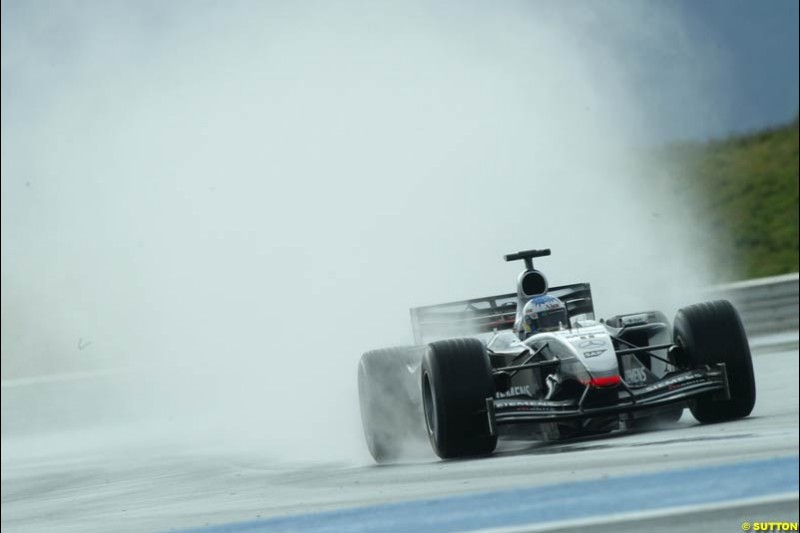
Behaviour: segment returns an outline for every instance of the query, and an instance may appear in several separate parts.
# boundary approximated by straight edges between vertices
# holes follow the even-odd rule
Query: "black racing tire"
[[[489,358],[483,345],[479,340],[467,338],[439,341],[429,344],[422,362],[421,374],[423,407],[429,440],[435,453],[442,459],[489,455],[496,449],[497,435],[491,435],[486,408],[486,398],[494,398],[495,386]]]
[[[367,446],[374,460],[379,463],[388,463],[400,459],[409,443],[415,440],[424,442],[425,433],[419,388],[419,367],[423,351],[423,347],[399,347],[369,351],[361,357],[358,368],[358,379],[359,401],[363,428]]]
[[[715,423],[745,417],[751,413],[756,399],[756,389],[751,356],[748,340],[738,313],[732,304],[726,300],[719,300],[689,306],[679,310],[674,321],[674,341],[682,350],[685,358],[693,368],[708,365],[724,363],[726,367],[730,394],[730,400],[714,400],[711,396],[695,399],[690,408],[693,415],[700,423]]]

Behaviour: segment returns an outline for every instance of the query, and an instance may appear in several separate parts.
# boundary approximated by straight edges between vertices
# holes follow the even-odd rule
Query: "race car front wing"
[[[489,420],[490,431],[495,434],[498,425],[509,424],[564,421],[630,413],[641,410],[656,410],[661,407],[688,402],[691,398],[701,395],[714,394],[721,399],[730,399],[727,374],[724,363],[713,366],[675,373],[649,385],[637,388],[632,388],[621,381],[616,401],[610,405],[589,407],[591,395],[599,390],[588,384],[580,398],[554,401],[521,397],[496,399],[486,398],[486,410]]]

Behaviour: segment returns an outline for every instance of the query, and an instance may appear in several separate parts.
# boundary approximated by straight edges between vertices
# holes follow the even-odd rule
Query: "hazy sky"
[[[617,59],[629,78],[625,81],[652,110],[652,117],[669,116],[679,118],[657,125],[659,139],[708,138],[785,122],[798,113],[798,2],[793,0],[763,2],[744,0],[677,0],[670,3],[670,10],[681,15],[680,39],[690,39],[701,52],[696,59],[683,54],[680,44],[673,48],[667,39],[656,48],[647,44],[646,33],[659,22],[656,10],[650,9],[650,17],[641,19],[643,37],[616,51]],[[151,1],[128,2],[56,1],[24,2],[3,0],[2,4],[3,54],[3,111],[13,117],[30,113],[35,109],[46,113],[47,93],[58,89],[64,78],[62,69],[69,69],[72,61],[86,55],[111,58],[118,62],[136,58],[137,52],[128,32],[167,49],[180,43],[171,41],[172,30],[203,12],[216,11],[220,23],[255,4],[240,1],[234,5],[212,1],[170,2],[170,7]],[[689,85],[684,77],[690,62],[707,60],[713,53],[714,65],[704,65],[712,71],[713,80],[693,80]],[[430,9],[443,18],[454,17],[473,8],[445,1]],[[710,83],[719,93],[716,98],[705,101],[702,109],[693,108],[691,89],[704,91],[709,88],[705,83]],[[105,22],[123,33],[108,32],[99,44],[91,36]],[[581,17],[580,9],[565,10],[565,16]],[[278,17],[282,4],[266,2]],[[630,12],[641,11],[636,2],[627,2]],[[136,64],[130,64],[131,83],[135,83]],[[581,39],[579,32],[566,38]],[[603,46],[602,40],[588,45]],[[535,1],[529,10],[536,12]]]
[[[800,3],[795,0],[781,0],[764,2],[744,0],[678,0],[688,15],[687,31],[705,35],[709,42],[720,51],[726,63],[727,93],[721,101],[725,107],[725,120],[715,128],[705,129],[699,124],[696,130],[676,131],[675,136],[714,136],[733,131],[742,131],[785,122],[798,114],[798,42],[798,20],[800,16]]]

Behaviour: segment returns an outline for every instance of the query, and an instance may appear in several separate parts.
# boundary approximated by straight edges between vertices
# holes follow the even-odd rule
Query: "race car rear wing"
[[[519,301],[517,293],[510,293],[501,295],[472,299],[410,309],[412,327],[415,344],[421,345],[434,340],[458,336],[465,336],[513,328]],[[594,311],[591,293],[591,288],[589,282],[549,288],[548,293],[564,301],[571,322],[575,319],[594,319]]]

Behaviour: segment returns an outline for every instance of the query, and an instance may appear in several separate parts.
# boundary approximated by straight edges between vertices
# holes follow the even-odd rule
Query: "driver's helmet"
[[[569,320],[567,310],[565,305],[559,298],[549,295],[542,295],[533,298],[526,303],[523,309],[522,324],[522,330],[519,335],[524,339],[533,334],[544,331],[551,331],[560,329],[563,327],[569,327]]]

